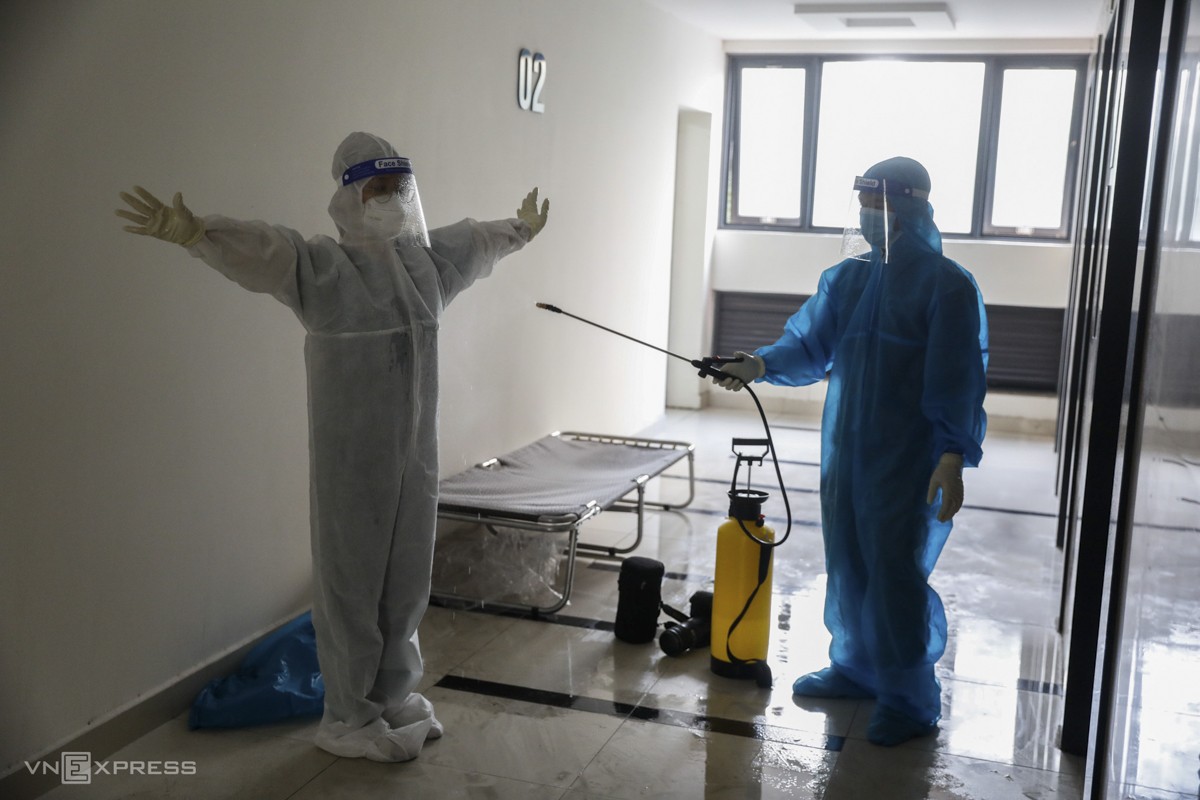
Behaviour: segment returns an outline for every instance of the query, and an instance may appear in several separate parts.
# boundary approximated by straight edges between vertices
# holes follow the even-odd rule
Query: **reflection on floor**
[[[778,416],[773,427],[794,522],[791,540],[776,553],[770,662],[776,678],[773,690],[712,675],[706,650],[667,658],[655,643],[632,645],[617,641],[611,632],[617,601],[617,562],[581,556],[569,605],[550,619],[432,606],[419,632],[428,671],[420,689],[433,701],[447,733],[408,764],[388,765],[332,757],[309,744],[314,724],[305,722],[228,732],[188,732],[183,716],[133,743],[113,758],[195,760],[197,776],[114,778],[85,787],[60,787],[51,797],[441,798],[728,798],[740,800],[775,798],[922,798],[987,800],[1081,798],[1084,762],[1056,749],[1064,653],[1055,630],[1061,566],[1055,539],[1054,456],[1049,439],[991,434],[983,467],[966,475],[967,501],[932,581],[946,604],[951,642],[937,670],[943,685],[943,717],[938,735],[893,748],[875,747],[864,738],[871,701],[794,699],[789,690],[794,677],[825,665],[828,635],[821,622],[824,579],[817,496],[819,437],[815,421]],[[649,514],[645,539],[636,553],[665,563],[664,601],[684,610],[693,591],[712,587],[716,528],[724,517],[733,465],[729,439],[761,435],[756,416],[716,408],[702,412],[673,411],[645,432],[609,431],[697,443],[697,498],[686,511]],[[1163,744],[1161,763],[1143,749],[1139,755],[1156,784],[1124,787],[1123,798],[1178,798],[1195,785],[1195,761],[1165,762],[1174,749],[1200,738],[1199,718],[1170,714],[1174,733],[1188,738]],[[634,535],[632,515],[605,513],[584,528],[585,541],[616,545]],[[781,533],[786,523],[773,474],[762,469],[754,481],[772,493],[764,512]],[[666,499],[686,495],[685,471],[673,470],[650,488]]]

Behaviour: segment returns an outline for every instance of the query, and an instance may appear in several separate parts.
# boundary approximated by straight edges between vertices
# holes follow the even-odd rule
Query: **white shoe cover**
[[[443,728],[433,715],[433,705],[420,694],[411,693],[400,706],[386,712],[383,717],[357,729],[352,729],[344,723],[322,720],[314,740],[315,745],[339,757],[368,759],[381,762],[401,762],[416,759],[426,739],[437,739],[443,734]]]
[[[428,719],[430,723],[427,739],[440,739],[444,732],[443,726],[435,717],[432,703],[421,694],[415,692],[408,695],[402,705],[384,710],[383,717],[393,728],[401,728]]]

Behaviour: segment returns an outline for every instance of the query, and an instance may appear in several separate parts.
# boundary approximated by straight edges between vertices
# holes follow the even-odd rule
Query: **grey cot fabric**
[[[556,436],[548,436],[501,457],[496,467],[475,466],[441,482],[439,504],[444,509],[474,512],[484,511],[522,519],[583,513],[591,501],[605,507],[635,489],[634,479],[642,474],[654,476],[685,456],[685,451],[679,450],[586,440],[571,440]]]

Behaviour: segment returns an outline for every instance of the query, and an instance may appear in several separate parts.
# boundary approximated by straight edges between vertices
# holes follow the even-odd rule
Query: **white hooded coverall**
[[[458,293],[489,273],[496,261],[521,248],[531,236],[529,225],[517,219],[482,223],[469,219],[429,232],[430,247],[400,245],[365,233],[361,223],[363,179],[342,187],[341,174],[355,163],[398,155],[386,140],[355,132],[339,146],[332,169],[339,186],[328,209],[342,235],[339,242],[323,235],[308,239],[286,227],[205,216],[206,234],[189,252],[250,291],[268,293],[292,309],[307,331],[305,346],[309,400],[311,539],[314,573],[313,617],[326,695],[315,744],[336,755],[394,762],[416,758],[425,739],[442,735],[431,704],[414,690],[423,674],[416,629],[427,607],[436,520],[438,485],[438,324],[444,308]]]

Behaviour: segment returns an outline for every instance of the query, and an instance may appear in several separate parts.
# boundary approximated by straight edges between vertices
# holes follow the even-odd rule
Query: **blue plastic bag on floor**
[[[317,659],[315,634],[310,613],[306,613],[268,636],[248,653],[236,673],[210,682],[196,697],[189,716],[189,728],[235,728],[321,714],[323,710],[324,686]]]

